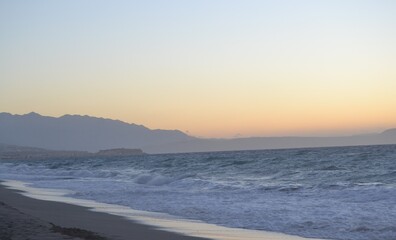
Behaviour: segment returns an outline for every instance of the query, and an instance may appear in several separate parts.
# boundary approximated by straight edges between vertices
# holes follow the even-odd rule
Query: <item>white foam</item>
[[[205,223],[201,221],[196,221],[178,218],[178,217],[167,214],[144,211],[135,210],[128,207],[112,204],[100,203],[90,200],[75,199],[64,195],[69,194],[72,192],[55,189],[42,189],[29,186],[29,184],[21,181],[7,180],[1,184],[6,186],[7,188],[22,191],[21,195],[41,200],[53,201],[67,203],[90,208],[90,210],[94,211],[107,213],[123,217],[148,225],[164,230],[190,236],[209,238],[215,240],[243,240],[247,239],[252,240],[301,240],[308,239],[315,240],[312,238],[306,238],[278,233],[263,231],[251,230],[236,228],[229,228],[212,224]]]

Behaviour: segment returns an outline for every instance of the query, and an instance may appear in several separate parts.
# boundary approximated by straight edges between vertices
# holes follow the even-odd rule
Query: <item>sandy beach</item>
[[[86,208],[69,204],[57,202],[39,200],[23,196],[16,191],[8,189],[1,185],[0,186],[0,239],[5,240],[22,240],[26,239],[39,240],[72,239],[102,240],[106,239],[110,240],[155,240],[159,239],[164,240],[204,240],[204,238],[191,237],[154,229],[154,228],[115,216],[109,214],[90,211]]]

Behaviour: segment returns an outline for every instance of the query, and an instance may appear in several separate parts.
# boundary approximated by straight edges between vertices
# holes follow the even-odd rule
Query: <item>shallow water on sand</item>
[[[25,196],[41,200],[61,202],[86,207],[93,211],[102,212],[124,217],[133,221],[152,226],[158,229],[178,233],[183,235],[199,237],[216,240],[239,240],[243,239],[256,240],[308,240],[306,238],[278,233],[262,231],[242,229],[238,228],[229,228],[205,223],[201,221],[189,220],[180,218],[167,214],[143,211],[135,210],[128,207],[112,204],[100,203],[92,200],[88,200],[72,198],[67,196],[70,192],[54,189],[32,188],[29,183],[13,180],[8,180],[0,183],[8,188],[20,191]],[[310,237],[309,240],[316,240]]]

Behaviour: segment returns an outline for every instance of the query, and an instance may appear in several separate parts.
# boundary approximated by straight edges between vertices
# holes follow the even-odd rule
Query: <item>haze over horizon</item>
[[[185,132],[179,129],[159,129],[151,128],[142,124],[134,122],[128,122],[121,119],[114,119],[105,117],[97,116],[74,114],[66,113],[68,114],[63,114],[58,116],[54,116],[44,115],[33,111],[28,113],[16,114],[4,112],[0,112],[0,114],[9,114],[19,116],[27,116],[32,115],[30,116],[48,117],[57,119],[68,116],[77,116],[86,118],[101,119],[115,121],[119,121],[126,124],[130,124],[144,127],[150,130],[173,130],[180,131],[185,134],[192,137],[204,139],[210,139],[209,137],[201,136],[195,136],[189,133],[190,132]],[[302,133],[298,135],[285,135],[275,136],[277,135],[269,136],[271,135],[263,136],[265,135],[259,136],[260,135],[252,136],[245,136],[238,134],[234,136],[228,137],[218,137],[218,139],[236,139],[240,138],[273,137],[338,137],[349,136],[369,134],[377,134],[382,133],[385,131],[392,130],[396,129],[396,127],[391,127],[393,128],[381,129],[377,131],[356,133],[346,134],[348,133],[342,134],[332,133],[327,135],[323,134],[314,134],[310,135],[306,133]],[[212,138],[216,140],[216,137]]]
[[[194,1],[53,1],[0,1],[0,113],[25,114],[33,111],[42,115],[58,117],[67,114],[87,115],[115,119],[130,123],[141,124],[151,129],[178,129],[193,136],[206,137],[232,137],[304,135],[343,135],[379,132],[396,126],[396,26],[396,1],[339,1]]]

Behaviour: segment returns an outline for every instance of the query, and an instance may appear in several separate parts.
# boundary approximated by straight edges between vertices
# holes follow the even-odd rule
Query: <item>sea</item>
[[[132,209],[167,214],[185,219],[195,220],[226,227],[277,232],[311,238],[349,240],[396,240],[396,145],[382,145],[380,146],[365,146],[247,151],[146,155],[126,157],[62,159],[11,161],[0,161],[0,179],[23,181],[37,188],[66,190],[68,197],[124,206]]]

